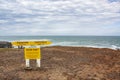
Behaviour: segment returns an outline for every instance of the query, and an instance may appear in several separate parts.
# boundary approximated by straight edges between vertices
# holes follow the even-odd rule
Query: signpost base
[[[24,60],[26,61],[26,66],[25,70],[32,70],[32,68],[30,66],[30,60],[28,59]]]
[[[25,62],[26,60],[26,66],[25,70],[32,70],[32,67],[30,67],[30,59],[26,59]],[[41,59],[36,59],[36,64],[37,68],[40,68],[41,66]]]
[[[33,69],[31,67],[27,67],[25,68],[24,69],[29,71]]]

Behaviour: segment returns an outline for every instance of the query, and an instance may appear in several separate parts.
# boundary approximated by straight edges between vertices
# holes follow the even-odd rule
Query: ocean
[[[85,47],[89,47],[104,48],[109,48],[114,49],[119,48],[120,50],[120,36],[0,36],[0,41],[10,41],[8,42],[19,40],[37,40],[46,39],[52,41],[52,45],[50,46],[70,46]]]

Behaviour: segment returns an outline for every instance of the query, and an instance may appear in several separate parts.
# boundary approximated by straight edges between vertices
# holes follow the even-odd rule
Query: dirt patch
[[[35,60],[32,60],[31,62],[32,70],[28,71],[24,70],[25,66],[24,53],[23,49],[0,49],[0,80],[119,80],[120,78],[120,51],[108,49],[91,48],[79,47],[63,47],[57,46],[55,47],[46,47],[41,49],[42,56],[41,63],[41,68],[39,69],[36,68],[36,64]]]

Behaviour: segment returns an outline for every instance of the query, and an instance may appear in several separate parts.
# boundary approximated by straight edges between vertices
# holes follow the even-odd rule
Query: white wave
[[[80,43],[76,42],[65,41],[63,42],[56,42],[51,45],[56,45],[65,46],[78,45]]]
[[[103,46],[97,46],[89,45],[86,45],[82,46],[79,47],[86,47],[99,48],[106,48],[116,50],[120,50],[120,47],[118,47],[114,45],[111,46],[113,47]]]
[[[119,47],[115,45],[110,45],[112,46],[111,49],[118,50],[120,50],[120,47]]]
[[[80,45],[79,42],[69,42],[63,41],[65,42],[61,42],[57,43],[57,42],[51,45],[52,46],[56,45],[56,46],[58,45],[62,46],[66,46],[79,47],[86,47],[99,48],[106,48],[116,50],[120,49],[120,47],[119,47],[115,45],[108,45],[110,46],[106,45],[108,46],[103,46],[91,45]]]

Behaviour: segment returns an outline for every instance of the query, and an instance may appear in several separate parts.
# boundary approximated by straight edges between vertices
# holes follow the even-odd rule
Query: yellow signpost
[[[20,45],[25,46],[38,45],[50,45],[52,42],[45,40],[47,41],[16,41],[12,42],[12,45],[18,46],[22,46]]]
[[[25,59],[40,59],[41,58],[40,49],[41,48],[26,48],[24,49],[25,55]]]
[[[41,61],[41,54],[40,47],[38,48],[24,48],[24,53],[26,54],[24,54],[26,61],[26,66],[29,70],[29,67],[31,70],[30,65],[29,59],[36,59],[37,65],[37,67],[40,67],[41,63],[40,65]],[[44,41],[17,41],[11,42],[12,45],[17,46],[26,46],[24,47],[29,46],[37,46],[35,47],[39,46],[44,45],[49,45],[53,42],[46,40],[42,40]]]

